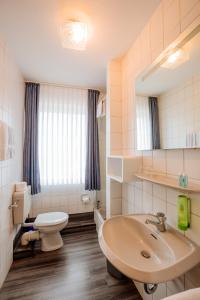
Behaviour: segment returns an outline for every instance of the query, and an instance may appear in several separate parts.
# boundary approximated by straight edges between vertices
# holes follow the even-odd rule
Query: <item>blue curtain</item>
[[[31,191],[32,195],[36,194],[41,192],[40,179],[39,169],[38,148],[38,121],[39,99],[39,95],[40,85],[33,83],[26,83],[25,92],[25,136],[24,140],[23,159],[23,180],[27,182],[28,185],[31,185]]]
[[[87,153],[86,160],[85,181],[85,190],[100,190],[101,188],[100,175],[100,170],[99,149],[98,126],[96,115],[98,101],[100,92],[96,90],[88,90],[88,118],[87,139]]]
[[[160,149],[160,136],[159,119],[158,101],[156,97],[149,97],[149,103],[150,121],[151,132],[152,142],[152,149]]]

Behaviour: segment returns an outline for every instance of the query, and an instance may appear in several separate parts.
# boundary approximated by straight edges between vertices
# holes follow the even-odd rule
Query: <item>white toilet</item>
[[[41,242],[41,250],[44,251],[52,251],[61,248],[63,245],[63,241],[60,232],[63,228],[64,229],[68,222],[68,214],[67,214],[63,212],[51,212],[47,213],[43,213],[38,215],[35,220],[33,224],[34,228],[39,230],[40,234]]]
[[[68,214],[64,212],[50,212],[44,213],[38,215],[33,223],[33,227],[38,230],[40,234],[41,244],[41,251],[52,251],[61,248],[63,245],[63,241],[60,232],[63,228],[64,229],[68,222]],[[23,224],[28,216],[31,208],[31,190],[29,186],[27,189],[21,192],[13,192],[13,220],[14,224]]]

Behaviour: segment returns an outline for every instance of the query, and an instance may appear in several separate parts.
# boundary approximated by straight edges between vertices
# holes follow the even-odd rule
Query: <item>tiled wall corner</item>
[[[123,151],[122,128],[122,97],[121,80],[122,76],[121,69],[121,59],[117,59],[110,62],[107,68],[107,92],[106,115],[106,156],[115,155],[122,155]],[[113,215],[120,214],[122,210],[122,187],[120,183],[115,182],[108,177],[107,176],[106,183],[106,214],[107,218]]]
[[[108,65],[107,74],[107,108],[108,106],[107,115],[107,138],[108,146],[107,144],[108,149],[107,153],[110,155],[118,155],[122,154],[122,116],[121,85],[121,60],[114,60]]]

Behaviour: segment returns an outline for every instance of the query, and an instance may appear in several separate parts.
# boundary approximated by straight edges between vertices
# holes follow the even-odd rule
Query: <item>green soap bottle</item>
[[[190,226],[190,200],[187,196],[183,195],[179,195],[178,198],[177,208],[178,210],[178,228],[181,230],[186,231]]]

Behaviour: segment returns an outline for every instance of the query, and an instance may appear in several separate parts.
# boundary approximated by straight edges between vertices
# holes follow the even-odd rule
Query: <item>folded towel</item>
[[[25,182],[19,182],[15,184],[15,191],[18,192],[22,192],[26,190],[27,188],[27,183]]]

